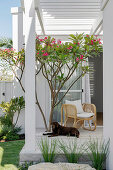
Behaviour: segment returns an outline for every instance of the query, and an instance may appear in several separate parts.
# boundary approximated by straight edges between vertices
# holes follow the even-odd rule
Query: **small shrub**
[[[0,117],[0,125],[3,125],[12,126],[12,118],[10,117],[13,117],[9,114],[6,114]]]
[[[85,145],[78,146],[77,141],[76,139],[69,141],[67,145],[63,140],[59,140],[59,147],[60,149],[64,154],[66,158],[69,163],[77,163],[82,154],[82,150],[84,146]]]
[[[90,159],[92,162],[92,166],[97,170],[103,170],[104,162],[105,162],[107,157],[109,153],[109,146],[110,140],[106,141],[108,142],[103,141],[99,142],[98,139],[94,140],[95,139],[90,139],[88,143],[87,142],[88,150],[88,155]]]
[[[23,96],[21,97],[12,98],[10,101],[11,102],[4,102],[4,101],[0,104],[0,108],[1,108],[4,114],[4,115],[0,117],[0,139],[11,140],[18,140],[20,137],[18,133],[19,132],[21,131],[21,128],[16,126],[19,118],[20,112],[25,106],[25,101],[23,97]],[[16,112],[18,113],[16,121],[13,125],[13,117]]]
[[[54,162],[54,160],[56,155],[55,151],[56,153],[56,147],[57,145],[56,140],[51,140],[50,144],[49,141],[49,139],[45,138],[47,139],[41,139],[41,141],[39,145],[40,149],[42,153],[42,155],[44,159],[45,162]]]
[[[28,170],[29,166],[33,165],[33,162],[25,162],[25,163],[19,166],[18,169],[19,170]]]
[[[19,138],[19,134],[17,133],[21,131],[21,128],[19,127],[15,127],[4,125],[6,126],[1,126],[0,133],[0,139],[11,140],[18,140]]]
[[[2,101],[1,105],[0,103],[0,108],[1,108],[4,114],[1,118],[0,116],[0,121],[1,125],[16,126],[16,124],[17,124],[20,113],[20,112],[24,107],[25,109],[25,101],[23,97],[23,96],[19,97],[13,98],[9,101],[11,102],[6,102]],[[18,113],[17,119],[14,125],[13,122],[13,117],[16,112]]]

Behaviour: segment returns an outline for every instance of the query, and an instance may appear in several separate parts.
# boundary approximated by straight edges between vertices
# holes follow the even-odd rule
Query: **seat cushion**
[[[81,100],[77,100],[73,101],[65,100],[65,104],[71,104],[76,106],[77,112],[78,113],[82,113],[83,112],[82,103],[81,105]]]
[[[95,115],[94,114],[94,113],[83,112],[76,115],[78,116],[76,117],[81,118],[89,118]]]

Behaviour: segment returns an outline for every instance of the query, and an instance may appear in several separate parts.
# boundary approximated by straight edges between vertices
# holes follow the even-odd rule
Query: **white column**
[[[25,151],[26,149],[28,153],[29,152],[35,151],[35,141],[36,143],[35,136],[36,131],[35,120],[35,14],[34,1],[32,0],[25,0]]]
[[[12,9],[11,7],[12,21],[12,30],[13,44],[13,48],[18,52],[22,47],[23,49],[23,42],[24,44],[23,37],[23,12],[21,7],[13,7]]]
[[[104,10],[103,23],[103,34],[104,46],[103,63],[103,123],[104,125],[103,124],[104,131],[103,129],[104,138],[108,139],[109,137],[110,139],[110,153],[107,162],[107,170],[113,170],[113,0],[110,0]]]

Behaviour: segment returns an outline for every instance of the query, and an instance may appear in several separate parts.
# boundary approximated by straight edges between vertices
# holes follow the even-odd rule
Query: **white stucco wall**
[[[51,102],[50,97],[50,93],[47,81],[45,79],[42,74],[41,72],[37,77],[37,86],[36,90],[37,88],[37,93],[39,101],[45,115],[47,122],[49,122],[50,102]],[[14,97],[25,96],[25,95],[20,86],[17,80],[15,79],[13,84],[14,92]],[[42,116],[39,109],[37,105],[36,106],[36,128],[44,128],[44,125]],[[25,110],[23,109],[20,114],[19,119],[17,125],[22,127],[22,129],[21,133],[24,133],[25,131]],[[25,85],[24,83],[25,75],[23,75],[23,78],[22,81],[24,87]],[[14,117],[14,121],[15,123],[17,116],[17,112]],[[19,72],[18,73],[19,75]]]
[[[107,170],[113,170],[113,18],[113,0],[109,0],[108,4],[107,5],[104,10],[103,23],[103,29],[104,47],[103,64],[103,116],[104,114],[103,119],[104,128],[103,130],[104,136],[106,139],[110,138],[110,153],[107,162]]]

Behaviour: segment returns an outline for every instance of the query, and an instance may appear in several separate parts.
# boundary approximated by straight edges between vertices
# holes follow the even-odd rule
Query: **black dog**
[[[52,125],[52,133],[47,133],[42,135],[50,135],[47,137],[52,137],[61,135],[62,136],[68,136],[66,135],[72,136],[76,136],[78,139],[80,134],[78,130],[79,129],[77,129],[73,127],[66,127],[62,126],[57,122],[53,122]]]

